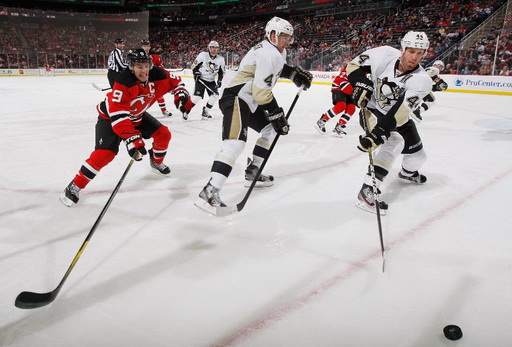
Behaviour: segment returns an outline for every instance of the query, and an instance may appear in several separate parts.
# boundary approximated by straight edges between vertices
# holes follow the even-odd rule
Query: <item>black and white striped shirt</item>
[[[120,49],[116,48],[110,54],[108,60],[108,69],[117,72],[119,72],[128,67],[125,61],[125,58],[123,53]]]

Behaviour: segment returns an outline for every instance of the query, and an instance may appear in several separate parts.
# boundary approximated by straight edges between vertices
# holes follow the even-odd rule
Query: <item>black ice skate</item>
[[[73,182],[75,181],[71,181],[69,185],[65,188],[64,192],[59,198],[60,200],[65,206],[70,207],[77,203],[79,200],[79,192],[81,189]]]
[[[333,130],[332,132],[332,136],[338,137],[342,138],[346,136],[347,134],[344,129],[346,128],[338,123]]]
[[[248,165],[245,171],[245,180],[244,187],[249,188],[254,180],[258,172],[259,168],[258,166],[252,164],[252,160],[248,158]],[[260,174],[255,185],[255,188],[269,187],[274,185],[274,177],[271,175],[266,175]]]
[[[364,183],[358,195],[358,199],[356,205],[358,207],[364,210],[369,212],[376,213],[375,202],[375,197],[373,191],[373,187]],[[388,204],[383,201],[379,201],[380,214],[383,216],[385,215],[388,208]],[[381,190],[378,190],[379,195]]]
[[[326,133],[326,129],[325,127],[326,121],[322,119],[319,119],[315,124],[315,128],[320,134],[325,135]]]
[[[402,170],[398,173],[398,177],[404,180],[405,180],[419,184],[424,184],[427,180],[426,176],[425,176],[421,174],[417,171],[413,172],[407,171],[406,170],[402,168]]]
[[[157,164],[153,159],[153,151],[151,148],[149,151],[150,165],[154,172],[165,176],[166,175],[170,174],[171,171],[169,167],[163,163]]]

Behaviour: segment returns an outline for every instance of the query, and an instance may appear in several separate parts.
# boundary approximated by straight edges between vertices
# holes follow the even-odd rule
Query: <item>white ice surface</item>
[[[166,163],[173,169],[169,179],[151,173],[147,159],[135,163],[105,216],[55,301],[47,307],[24,311],[13,306],[15,298],[21,291],[49,292],[60,282],[130,160],[124,148],[82,193],[79,205],[66,209],[57,199],[94,147],[95,106],[104,95],[91,87],[91,81],[106,87],[106,76],[80,77],[29,77],[0,79],[1,110],[0,173],[0,346],[327,346],[510,346],[512,342],[512,159],[512,97],[437,92],[438,103],[418,126],[429,157],[421,172],[429,178],[422,187],[399,181],[396,176],[401,163],[398,159],[383,186],[383,198],[391,206],[382,223],[386,253],[386,270],[383,274],[376,215],[357,209],[354,204],[369,158],[355,148],[360,131],[357,116],[348,124],[348,137],[341,139],[318,134],[312,125],[330,105],[330,86],[316,85],[301,95],[290,118],[291,133],[280,138],[265,170],[276,177],[275,187],[254,191],[242,212],[221,219],[204,213],[192,204],[207,180],[211,164],[221,142],[221,113],[215,106],[211,122],[200,120],[201,105],[194,109],[187,123],[181,120],[168,95],[166,101],[174,117],[161,120],[173,133]],[[244,196],[243,169],[258,134],[250,131],[248,144],[220,195],[226,203],[235,204]],[[291,83],[280,83],[274,90],[280,105],[287,110],[297,91]],[[446,340],[441,331],[448,324],[460,325],[465,336],[457,342]],[[150,111],[157,116],[161,115],[156,104]],[[336,123],[332,119],[327,126],[329,132]],[[191,91],[192,79],[185,82]]]

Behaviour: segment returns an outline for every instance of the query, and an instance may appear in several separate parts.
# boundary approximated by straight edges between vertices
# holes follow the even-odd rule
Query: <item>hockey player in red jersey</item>
[[[323,135],[327,133],[325,127],[326,122],[338,115],[341,115],[336,126],[333,128],[332,136],[343,137],[346,135],[345,128],[347,123],[354,113],[356,108],[351,96],[353,89],[347,78],[346,72],[343,68],[333,81],[331,89],[333,107],[326,111],[315,124],[315,128]]]
[[[98,174],[100,170],[112,161],[118,152],[121,141],[125,143],[129,156],[138,161],[142,160],[143,156],[149,153],[150,167],[160,174],[167,175],[171,172],[169,167],[163,163],[171,137],[170,130],[147,112],[146,110],[165,94],[171,92],[174,96],[175,105],[181,112],[186,113],[190,112],[192,104],[189,94],[180,78],[159,67],[152,67],[151,58],[143,49],[134,49],[129,51],[127,61],[129,68],[125,70],[118,76],[111,92],[107,94],[106,99],[97,105],[98,117],[95,136],[95,149],[81,167],[78,173],[66,188],[60,199],[67,207],[77,203],[79,199],[79,191],[85,188],[90,181]],[[152,139],[152,149],[146,150],[144,139]]]
[[[140,41],[142,47],[146,52],[151,57],[153,66],[157,66],[163,68],[161,69],[165,69],[161,58],[160,55],[156,54],[152,54],[150,53],[151,47],[150,42],[148,39],[144,39]],[[168,117],[172,116],[172,113],[168,112],[166,108],[165,100],[163,97],[157,100],[157,101],[163,115]]]

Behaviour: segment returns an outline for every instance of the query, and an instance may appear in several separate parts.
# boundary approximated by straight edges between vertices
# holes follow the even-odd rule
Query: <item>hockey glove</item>
[[[369,101],[374,90],[373,83],[372,81],[365,77],[359,79],[353,84],[353,88],[352,97],[356,105],[361,108],[365,107]]]
[[[181,89],[176,90],[174,96],[174,103],[177,109],[178,109],[184,114],[188,114],[191,110],[194,105],[187,90],[183,88],[179,88]]]
[[[433,91],[443,91],[447,89],[448,87],[448,85],[443,79],[439,78],[435,80],[435,84],[433,86]]]
[[[144,142],[140,135],[134,135],[124,140],[127,148],[128,153],[134,160],[138,161],[142,160],[143,155],[146,155],[147,153]]]
[[[264,110],[265,116],[267,119],[272,125],[275,131],[280,135],[287,135],[289,131],[289,124],[285,116],[283,109],[280,107],[274,110],[275,111],[269,112],[268,110]]]
[[[313,75],[308,71],[304,69],[299,66],[297,66],[293,67],[294,71],[291,73],[290,78],[298,88],[302,87],[306,90],[311,87],[311,83],[313,78]]]
[[[202,74],[200,71],[194,71],[194,78],[195,82],[198,82]]]
[[[389,137],[390,133],[384,129],[380,127],[375,127],[370,133],[365,136],[359,135],[359,142],[358,149],[364,152],[370,152],[376,149],[379,145],[383,144],[385,140]]]
[[[421,108],[417,108],[416,111],[415,109],[411,115],[412,119],[418,123],[420,123],[422,120],[421,112]]]

